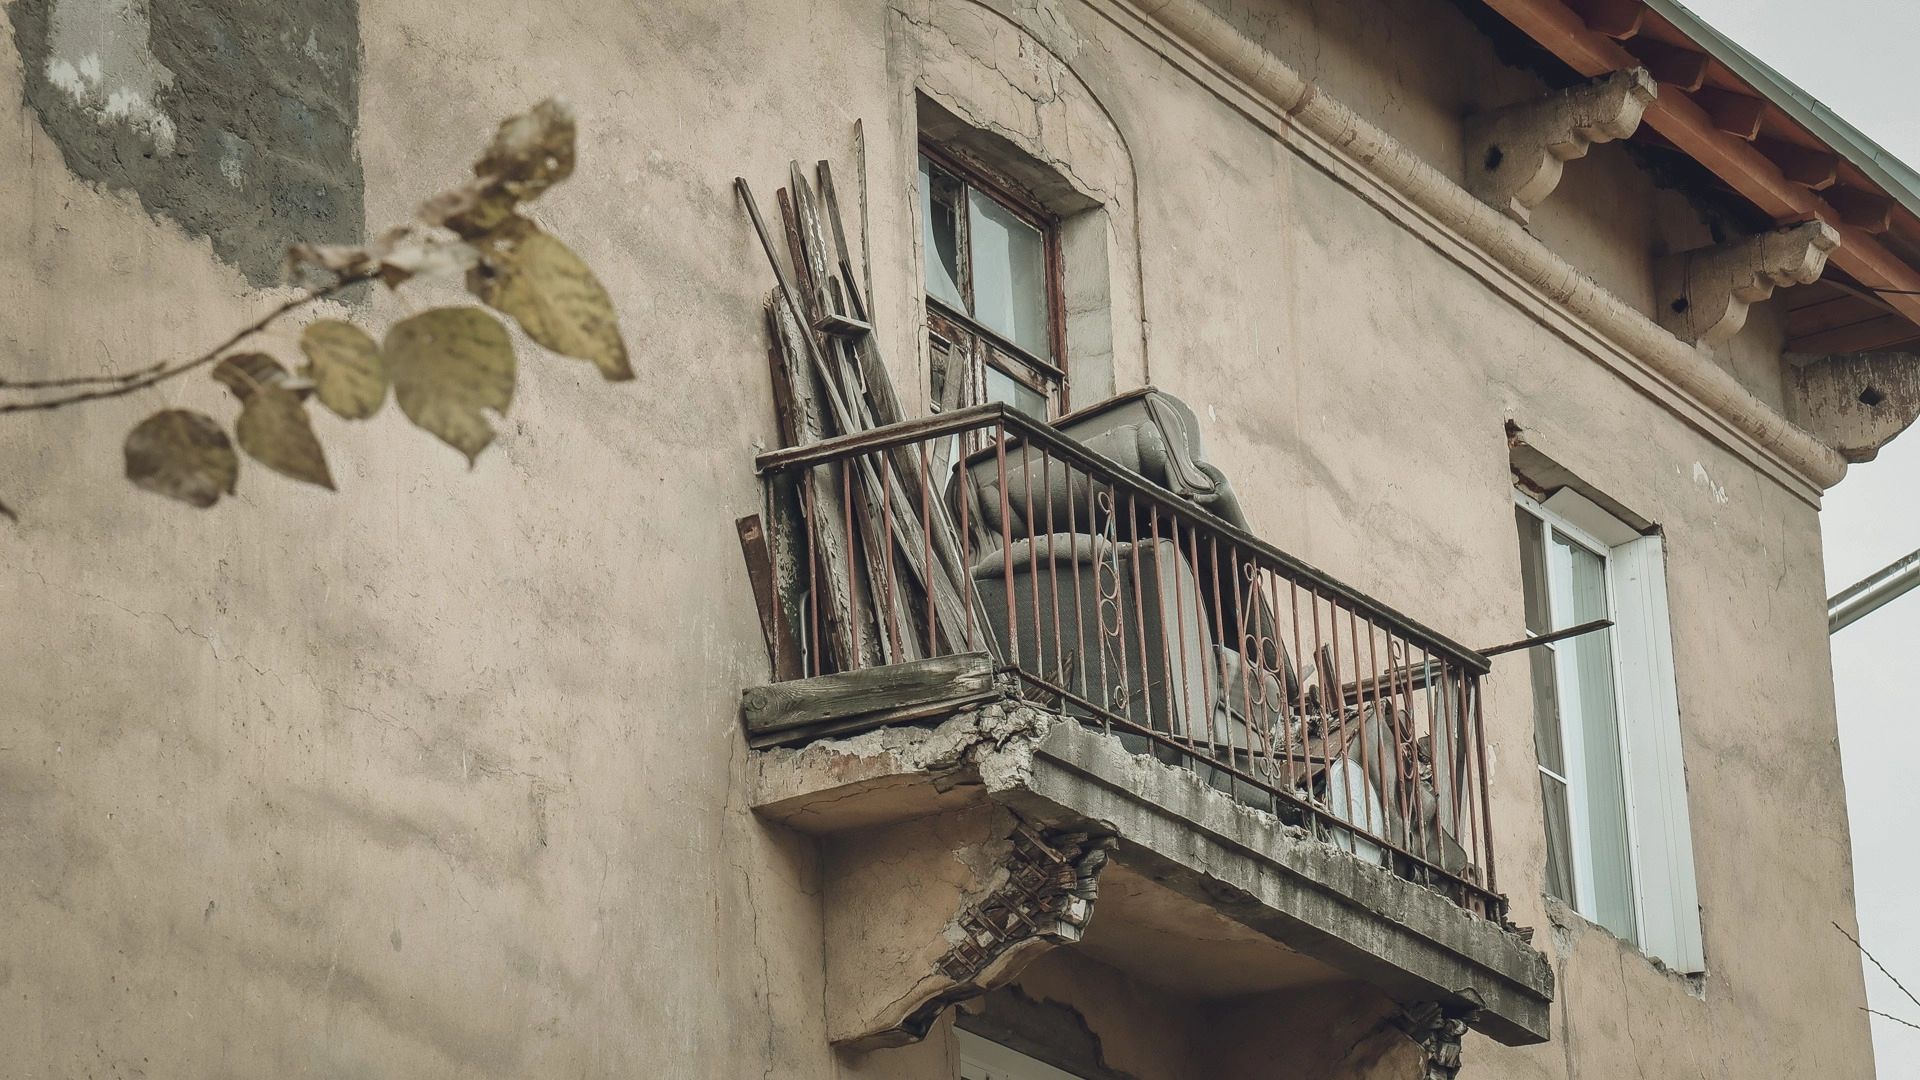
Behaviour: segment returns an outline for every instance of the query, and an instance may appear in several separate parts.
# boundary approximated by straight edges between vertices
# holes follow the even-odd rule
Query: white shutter
[[[1676,970],[1691,973],[1705,969],[1674,673],[1662,539],[1656,535],[1636,538],[1611,549],[1616,609],[1615,641],[1620,669],[1621,704],[1642,905],[1642,949]]]

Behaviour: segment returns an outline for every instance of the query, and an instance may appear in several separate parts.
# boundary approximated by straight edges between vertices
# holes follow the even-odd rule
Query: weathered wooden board
[[[799,746],[821,738],[844,737],[891,725],[911,723],[949,715],[999,699],[1003,696],[997,688],[982,693],[797,726],[758,734],[749,733],[747,740],[750,749],[763,749],[782,746]]]
[[[782,610],[772,553],[761,517],[756,514],[736,519],[736,527],[769,656],[770,666],[776,680],[798,677],[799,651],[788,619]]]
[[[965,653],[750,688],[743,693],[741,705],[742,720],[750,739],[774,735],[793,729],[886,714],[896,717],[906,711],[938,708],[993,695],[993,662],[985,653]]]

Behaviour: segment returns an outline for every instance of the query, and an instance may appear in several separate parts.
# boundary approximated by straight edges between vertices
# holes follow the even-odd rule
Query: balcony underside
[[[1068,942],[1102,962],[1189,997],[1226,998],[1328,982],[1363,982],[1406,1006],[1434,1004],[1505,1044],[1545,1041],[1553,981],[1546,960],[1518,935],[1431,890],[1240,802],[1192,770],[1129,751],[1117,736],[1020,700],[1001,683],[963,686],[947,710],[920,700],[909,723],[845,723],[841,734],[811,734],[805,743],[753,752],[752,805],[765,820],[821,837],[827,856],[829,988],[836,1042],[877,1046],[918,1036],[945,1005],[1002,983],[1037,951]],[[1066,883],[1036,921],[1023,880],[1054,876]]]

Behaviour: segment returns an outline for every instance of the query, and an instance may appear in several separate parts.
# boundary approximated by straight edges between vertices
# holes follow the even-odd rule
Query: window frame
[[[1627,698],[1616,633],[1619,628],[1613,546],[1523,492],[1515,491],[1515,504],[1541,522],[1549,632],[1565,629],[1553,608],[1562,585],[1555,581],[1556,564],[1551,551],[1555,532],[1601,560],[1605,585],[1605,617],[1616,624],[1593,633],[1607,636],[1615,734],[1622,778],[1621,798],[1627,857],[1627,887],[1632,903],[1636,945],[1644,925],[1643,894],[1633,784],[1629,781],[1634,766],[1630,750],[1624,704]],[[1585,729],[1573,730],[1568,717],[1575,712],[1565,695],[1567,681],[1561,668],[1563,650],[1573,638],[1536,646],[1547,650],[1555,667],[1555,718],[1558,724],[1565,776],[1557,774],[1536,760],[1538,771],[1562,783],[1568,799],[1570,869],[1575,897],[1563,899],[1584,917],[1593,918],[1599,906],[1591,840],[1590,777],[1587,770]],[[1579,714],[1578,720],[1583,726],[1589,718]]]
[[[957,1027],[953,1030],[959,1047],[959,1080],[1084,1080],[1082,1078],[970,1031]]]
[[[927,292],[925,266],[922,270],[921,290],[931,333],[950,347],[963,347],[969,359],[967,375],[975,387],[984,389],[984,364],[1047,399],[1049,421],[1071,411],[1071,384],[1066,343],[1061,219],[1014,183],[983,164],[923,135],[918,140],[917,153],[959,181],[966,189],[975,190],[1041,234],[1047,317],[1046,334],[1052,358],[1038,356],[967,314]],[[962,281],[955,282],[966,302],[973,302],[971,237],[967,238]],[[929,207],[917,207],[916,223],[924,233]],[[995,361],[996,350],[1030,371],[1013,370],[1014,364]],[[936,257],[930,252],[922,251],[922,261]],[[942,406],[938,400],[930,401],[937,412]]]
[[[1541,543],[1551,545],[1552,530],[1604,559],[1607,615],[1616,624],[1603,631],[1609,638],[1615,718],[1620,748],[1622,791],[1636,947],[1685,974],[1706,968],[1695,872],[1666,579],[1664,539],[1656,529],[1643,534],[1568,486],[1541,500],[1515,488],[1515,505],[1542,523]],[[1569,841],[1575,898],[1568,901],[1583,917],[1593,918],[1591,852],[1580,853],[1589,838],[1574,826],[1573,750],[1567,722],[1568,708],[1558,673],[1559,642],[1538,646],[1555,651],[1555,706],[1568,773]],[[1557,775],[1540,765],[1541,775]]]

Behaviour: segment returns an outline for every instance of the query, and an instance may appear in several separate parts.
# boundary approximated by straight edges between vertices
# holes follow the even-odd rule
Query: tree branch
[[[59,379],[11,382],[0,380],[0,389],[47,389],[70,386],[95,385],[101,388],[35,401],[0,404],[0,414],[49,410],[80,402],[125,395],[150,387],[210,363],[247,338],[260,332],[280,317],[309,304],[335,295],[354,285],[373,279],[376,275],[370,272],[343,275],[327,286],[309,291],[282,303],[207,351],[188,360],[175,363],[163,362],[133,371],[107,376],[83,376]]]

